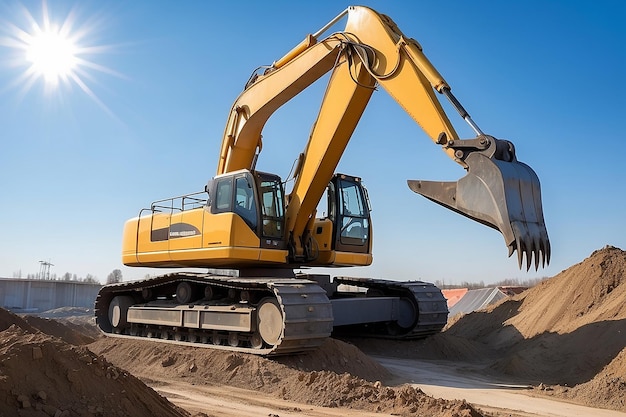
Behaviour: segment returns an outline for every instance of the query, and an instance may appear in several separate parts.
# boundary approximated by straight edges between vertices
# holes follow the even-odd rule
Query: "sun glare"
[[[31,71],[43,77],[46,83],[53,85],[57,85],[60,79],[67,80],[67,78],[73,74],[77,64],[77,49],[73,42],[67,37],[54,30],[39,32],[29,40],[26,51],[26,59],[32,63]]]
[[[44,0],[40,11],[34,14],[24,6],[20,5],[13,21],[7,21],[6,16],[0,19],[0,47],[10,48],[13,53],[9,59],[0,60],[0,64],[5,63],[10,68],[22,68],[11,86],[19,88],[22,94],[28,93],[35,85],[40,84],[47,95],[69,89],[76,86],[108,112],[110,111],[87,84],[87,80],[94,81],[96,72],[117,76],[121,75],[94,60],[98,55],[112,50],[111,46],[90,44],[97,30],[102,29],[103,19],[100,14],[91,14],[80,20],[77,12],[78,2],[76,6],[65,13],[64,18],[60,19],[49,12],[47,2]],[[41,16],[39,20],[33,16]],[[60,3],[53,3],[56,7]]]

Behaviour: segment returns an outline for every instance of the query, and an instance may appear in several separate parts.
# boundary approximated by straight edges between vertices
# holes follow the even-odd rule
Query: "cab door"
[[[329,209],[329,217],[332,221],[334,230],[333,249],[337,251],[360,253],[370,253],[371,228],[370,207],[365,188],[362,186],[360,178],[342,174],[336,174],[329,185],[328,201]]]

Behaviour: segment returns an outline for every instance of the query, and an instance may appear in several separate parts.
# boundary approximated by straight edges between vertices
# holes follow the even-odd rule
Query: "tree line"
[[[490,287],[503,287],[507,286],[531,288],[537,285],[549,277],[542,277],[540,278],[534,278],[522,280],[516,278],[514,279],[509,278],[487,285],[483,281],[473,282],[464,281],[458,284],[453,284],[440,280],[435,281],[436,286],[441,289],[447,289],[466,288],[471,290],[474,289],[478,289]]]
[[[29,273],[26,275],[26,279],[38,280],[65,281],[95,283],[100,283],[100,280],[94,275],[88,273],[86,276],[82,277],[74,273],[67,272],[59,276],[55,273],[46,274],[46,277],[39,273]],[[121,269],[114,269],[107,277],[106,284],[117,283],[123,280]],[[13,273],[13,278],[17,278],[19,279],[23,278],[21,270]]]

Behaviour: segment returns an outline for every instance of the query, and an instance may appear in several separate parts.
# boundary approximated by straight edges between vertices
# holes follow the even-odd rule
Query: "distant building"
[[[33,279],[18,279],[0,278],[0,307],[16,311],[31,311],[35,312],[44,311],[61,307],[82,307],[93,308],[97,294],[102,285],[98,283],[94,283],[71,281],[37,280]]]

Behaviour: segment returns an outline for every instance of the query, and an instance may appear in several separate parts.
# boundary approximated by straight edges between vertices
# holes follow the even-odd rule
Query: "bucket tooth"
[[[517,249],[518,255],[518,264],[521,270],[526,256],[526,267],[528,271],[534,261],[535,269],[539,268],[540,263],[544,266],[550,261],[550,244],[543,216],[539,179],[533,170],[527,165],[512,158],[506,161],[494,158],[479,152],[472,152],[464,161],[468,168],[468,173],[456,182],[448,182],[408,180],[409,189],[447,208],[481,223],[500,231],[504,238],[510,257]]]

